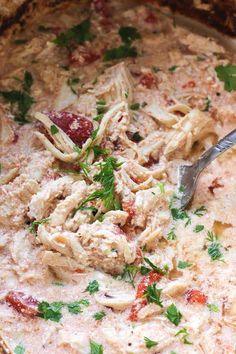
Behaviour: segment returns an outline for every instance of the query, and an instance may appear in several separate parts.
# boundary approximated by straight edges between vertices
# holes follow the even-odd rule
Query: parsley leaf
[[[24,354],[25,352],[25,348],[21,345],[17,345],[14,349],[14,353],[17,354]]]
[[[106,315],[104,311],[100,311],[102,312],[98,312],[93,315],[94,319],[97,320],[102,320]]]
[[[37,229],[38,225],[48,223],[49,219],[50,218],[43,218],[45,219],[37,220],[33,221],[30,225],[29,227],[29,231],[35,235],[36,235],[37,231]]]
[[[33,83],[33,78],[31,74],[27,71],[26,71],[23,78],[22,87],[23,91],[18,90],[4,91],[0,91],[0,95],[2,96],[4,100],[8,102],[12,105],[12,109],[14,114],[14,120],[18,122],[19,124],[23,124],[28,123],[27,116],[27,114],[33,103],[35,102],[33,97],[29,95],[31,87]]]
[[[193,343],[189,341],[188,337],[189,335],[189,333],[188,333],[186,328],[184,328],[180,330],[174,335],[177,336],[178,336],[182,334],[181,339],[180,337],[181,342],[183,342],[185,344],[192,345]]]
[[[143,138],[137,130],[136,132],[135,132],[129,137],[132,141],[137,143],[143,140]]]
[[[203,229],[204,231],[204,225],[203,225],[197,224],[199,225],[196,225],[193,231],[196,233],[198,233],[202,231]]]
[[[130,105],[130,109],[133,110],[139,110],[140,106],[140,104],[138,103],[134,103]]]
[[[157,345],[159,343],[156,341],[154,341],[148,338],[149,337],[144,337],[144,340],[146,348],[150,349],[151,348]]]
[[[51,125],[50,128],[51,134],[54,135],[58,133],[59,131],[56,125]]]
[[[149,285],[145,291],[144,295],[149,303],[155,303],[161,307],[163,307],[162,302],[160,298],[162,289],[157,289],[156,287],[156,283],[152,283],[154,284]]]
[[[160,190],[160,193],[163,194],[165,193],[165,184],[162,182],[158,182],[158,184],[157,184]]]
[[[208,246],[208,254],[213,262],[215,260],[224,262],[224,258],[223,254],[221,250],[222,246],[221,245],[218,241],[218,236],[212,232],[208,231],[206,241],[209,241],[210,243]]]
[[[165,315],[170,321],[171,322],[177,326],[177,324],[178,326],[181,320],[182,316],[182,315],[175,305],[174,304],[170,304],[172,305],[168,306],[167,310]]]
[[[219,312],[219,307],[218,309],[217,305],[213,304],[207,304],[207,306],[211,312]]]
[[[129,26],[123,26],[125,27],[121,27],[119,31],[119,34],[123,42],[123,43],[130,44],[135,40],[141,38],[141,36],[137,29],[135,27]]]
[[[179,261],[177,266],[179,269],[183,269],[188,268],[192,266],[193,265],[184,261]]]
[[[94,281],[89,282],[89,284],[85,290],[85,291],[89,292],[90,295],[96,293],[94,292],[98,292],[99,290],[99,284],[97,280],[92,280]]]
[[[171,72],[177,71],[175,70],[179,67],[176,65],[171,66],[168,70]]]
[[[137,55],[137,51],[136,47],[131,46],[127,44],[123,44],[116,48],[113,48],[106,50],[103,60],[105,61],[116,60],[129,57],[136,57]]]
[[[209,109],[211,106],[211,100],[208,96],[205,100],[205,107],[203,111],[209,111]]]
[[[186,211],[176,208],[171,208],[171,213],[172,217],[175,221],[178,220],[186,220],[185,227],[189,224],[191,224],[191,220],[189,216],[186,212]]]
[[[199,217],[203,216],[206,212],[206,210],[205,206],[200,206],[202,207],[197,208],[193,213]]]
[[[74,87],[75,86],[79,83],[80,79],[78,78],[68,78],[67,83],[67,84],[70,88],[73,94],[74,93],[76,96],[77,94],[77,92]]]
[[[167,237],[168,240],[176,240],[177,237],[175,233],[175,227],[172,227],[170,231],[168,232]]]
[[[219,79],[224,82],[224,88],[225,90],[230,92],[232,91],[236,91],[236,65],[231,65],[230,64],[223,66],[224,65],[220,65],[215,68],[215,70]]]
[[[62,302],[55,302],[49,303],[45,301],[44,301],[38,304],[39,316],[39,317],[56,322],[59,322],[62,317],[61,310],[64,305],[64,303]]]
[[[85,42],[85,41],[89,41],[93,39],[95,36],[90,31],[90,29],[91,25],[89,17],[79,24],[59,34],[52,42],[61,47],[69,47],[73,44],[81,44]]]
[[[108,157],[107,159],[100,164],[100,172],[96,175],[94,177],[94,181],[99,182],[101,183],[102,187],[101,189],[94,192],[86,198],[82,204],[77,210],[78,210],[88,202],[91,201],[98,199],[102,199],[104,203],[104,206],[109,210],[118,210],[120,207],[117,200],[115,196],[115,184],[114,186],[115,179],[114,172],[120,165],[114,157]]]
[[[168,267],[167,265],[162,268],[158,267],[151,262],[147,257],[144,257],[144,261],[156,272],[162,275],[166,275],[166,274],[168,271]]]
[[[134,265],[126,264],[122,274],[121,275],[121,279],[125,281],[126,282],[130,283],[134,288],[134,281],[135,277],[137,274],[139,270],[139,268],[138,267]]]
[[[103,354],[103,346],[99,344],[94,341],[90,341],[90,354]]]

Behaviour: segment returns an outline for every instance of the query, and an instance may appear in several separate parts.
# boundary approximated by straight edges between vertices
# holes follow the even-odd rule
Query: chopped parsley
[[[218,309],[217,305],[213,304],[207,304],[208,309],[212,312],[219,312],[219,307]]]
[[[25,348],[21,345],[17,345],[14,349],[14,353],[17,354],[24,354],[25,352]]]
[[[106,315],[104,311],[100,311],[102,312],[98,312],[93,315],[94,319],[97,320],[102,320]]]
[[[175,227],[172,227],[170,231],[168,232],[167,237],[168,240],[176,240],[177,237],[175,231]]]
[[[188,333],[186,328],[184,328],[180,330],[175,334],[175,336],[179,336],[181,335],[180,339],[182,343],[183,342],[185,344],[192,345],[193,343],[189,341],[188,337],[189,335],[189,333]]]
[[[149,337],[144,337],[144,340],[146,348],[150,349],[151,348],[157,345],[159,343],[156,341],[154,341],[148,338]]]
[[[21,45],[26,43],[29,41],[26,39],[16,39],[15,41],[14,39],[14,44],[17,45]]]
[[[215,70],[219,79],[224,82],[224,88],[225,90],[230,92],[232,91],[236,91],[236,65],[231,65],[230,64],[223,66],[224,65],[220,65],[215,68]]]
[[[87,18],[79,24],[59,34],[52,42],[61,47],[65,47],[69,48],[72,44],[82,44],[86,41],[91,41],[95,36],[94,34],[90,32],[91,23],[89,18]]]
[[[192,266],[193,265],[184,261],[179,261],[177,267],[180,269],[184,269],[188,268]]]
[[[122,43],[119,47],[106,50],[103,60],[105,61],[114,60],[130,57],[136,57],[138,53],[136,47],[132,46],[132,42],[137,39],[140,39],[141,37],[139,33],[136,28],[129,26],[125,26],[127,27],[121,27],[119,31],[119,34],[121,38],[122,42]]]
[[[120,165],[114,157],[108,157],[107,159],[100,163],[100,172],[94,176],[94,182],[101,182],[102,188],[94,192],[87,197],[82,204],[76,211],[78,210],[88,202],[93,200],[100,199],[104,202],[104,206],[109,210],[116,210],[120,209],[119,203],[115,195],[115,183],[114,185],[115,179],[114,172]]]
[[[170,304],[172,305],[168,306],[167,310],[165,315],[170,321],[171,322],[177,326],[177,324],[178,326],[181,320],[182,316],[182,315],[175,305],[174,304]]]
[[[90,296],[91,295],[99,291],[99,284],[97,280],[94,280],[90,282],[89,283],[86,289],[84,290],[88,292],[89,292]]]
[[[140,268],[134,265],[126,264],[122,274],[121,275],[121,279],[125,281],[126,282],[130,283],[134,288],[134,280]]]
[[[73,314],[77,314],[82,313],[81,304],[79,301],[77,301],[67,304],[68,311]]]
[[[94,341],[90,341],[90,354],[103,354],[103,346],[99,344]]]
[[[210,242],[207,249],[209,255],[212,261],[220,261],[224,262],[224,257],[222,251],[221,252],[222,247],[218,240],[218,236],[212,232],[208,231],[206,241]]]
[[[186,211],[176,208],[172,208],[170,209],[173,220],[177,221],[178,220],[186,220],[185,227],[190,224],[191,224],[191,220],[189,216],[186,212]]]
[[[203,111],[207,111],[205,112],[209,111],[209,110],[211,106],[211,100],[208,96],[205,100],[205,106]]]
[[[156,73],[160,71],[161,69],[160,68],[156,66],[152,66],[152,69],[154,73]]]
[[[156,287],[156,283],[154,282],[153,284],[149,285],[145,291],[144,295],[149,303],[154,303],[161,307],[163,307],[163,305],[160,297],[162,289],[157,289]]]
[[[134,103],[130,105],[130,109],[132,110],[136,110],[135,111],[140,109],[140,104],[138,103]]]
[[[204,225],[199,224],[197,225],[196,225],[193,231],[196,233],[198,233],[204,230]]]
[[[174,66],[171,66],[168,70],[171,72],[175,72],[178,67],[177,65],[172,65]]]
[[[33,83],[33,78],[31,74],[27,70],[24,74],[24,77],[22,83],[22,90],[0,91],[0,95],[2,96],[4,100],[11,104],[13,113],[14,115],[14,120],[18,122],[20,124],[24,124],[29,122],[27,118],[27,114],[33,103],[35,102],[32,96],[30,96],[30,90]]]
[[[78,78],[68,78],[67,83],[67,84],[70,88],[73,94],[74,93],[76,95],[77,95],[77,91],[76,91],[75,87],[80,81],[80,79]]]
[[[141,38],[141,36],[137,29],[135,27],[129,26],[124,26],[119,29],[119,34],[123,42],[123,43],[130,44],[135,40]]]
[[[38,316],[44,319],[53,321],[55,322],[59,322],[62,317],[61,310],[63,308],[64,304],[63,302],[55,302],[49,303],[45,301],[44,301],[40,303],[39,302],[38,307],[39,314]]]
[[[136,47],[131,46],[127,44],[123,44],[116,48],[113,48],[106,50],[103,60],[105,61],[116,60],[129,57],[136,57],[137,55],[137,51]]]
[[[37,229],[38,225],[47,223],[49,222],[49,218],[43,218],[45,219],[37,220],[33,221],[30,225],[29,227],[29,231],[35,235],[36,235],[37,231]]]
[[[164,265],[163,268],[158,267],[151,262],[147,257],[144,257],[144,261],[152,268],[150,269],[148,268],[143,266],[140,268],[145,268],[146,272],[146,274],[152,270],[162,275],[166,275],[169,269],[168,270],[168,265]]]
[[[202,206],[198,208],[192,213],[198,216],[199,217],[201,217],[206,213],[207,209],[206,210],[205,206]]]
[[[135,132],[130,136],[132,137],[129,137],[132,141],[137,143],[143,140],[143,138],[137,130],[136,132]]]
[[[59,130],[56,125],[51,125],[50,127],[50,131],[52,135],[54,135],[58,133],[59,131]]]

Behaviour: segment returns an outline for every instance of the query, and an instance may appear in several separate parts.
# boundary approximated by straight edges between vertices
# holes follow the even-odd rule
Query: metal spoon
[[[194,164],[190,165],[185,165],[179,166],[178,173],[178,181],[177,185],[178,191],[178,204],[181,209],[185,209],[191,201],[195,191],[198,178],[200,174],[203,170],[206,167],[215,159],[221,154],[236,144],[236,129],[235,129],[223,138],[215,145],[206,151],[204,153]]]

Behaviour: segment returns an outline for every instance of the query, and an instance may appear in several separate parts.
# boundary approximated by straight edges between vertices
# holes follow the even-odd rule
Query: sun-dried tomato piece
[[[147,73],[142,75],[139,82],[144,86],[149,89],[152,89],[153,87],[157,87],[158,83],[157,78],[151,73]]]
[[[17,291],[9,291],[5,298],[6,302],[11,306],[18,312],[25,316],[31,317],[35,317],[39,313],[38,308],[38,300],[37,300],[31,296],[26,296],[23,292]]]
[[[78,67],[87,65],[92,63],[99,59],[102,56],[91,49],[84,46],[79,46],[69,54],[69,61],[70,65],[74,65]]]
[[[63,111],[59,112],[55,111],[51,111],[47,113],[49,117],[52,121],[54,123],[66,133],[71,139],[75,144],[81,147],[86,141],[90,136],[92,131],[93,131],[93,124],[86,117],[69,112]]]
[[[138,318],[138,313],[142,307],[143,308],[146,304],[147,306],[147,300],[142,296],[144,295],[147,288],[147,287],[155,282],[157,282],[161,279],[161,275],[158,273],[154,271],[150,271],[147,275],[143,277],[138,286],[137,289],[135,301],[131,308],[130,314],[129,315],[129,319],[132,321],[136,321]]]
[[[131,221],[135,215],[134,201],[132,200],[128,201],[126,201],[122,202],[122,207],[124,211],[128,213],[128,220],[126,221],[130,222],[131,222]]]
[[[208,188],[211,194],[212,193],[214,196],[214,189],[221,188],[225,186],[221,183],[220,184],[220,180],[217,176],[212,182],[210,186]]]
[[[146,19],[145,17],[145,22],[153,24],[157,22],[157,18],[154,13],[150,11],[147,15]]]
[[[189,302],[187,303],[194,304],[192,303],[204,304],[202,305],[206,304],[207,300],[207,296],[199,290],[197,289],[191,289],[186,292],[186,300]]]

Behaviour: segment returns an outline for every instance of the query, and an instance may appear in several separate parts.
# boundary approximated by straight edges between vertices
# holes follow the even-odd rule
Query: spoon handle
[[[223,138],[219,140],[217,144],[213,146],[204,153],[199,160],[196,161],[196,165],[198,165],[198,170],[200,171],[210,164],[214,159],[227,150],[236,144],[236,129],[235,129]]]

